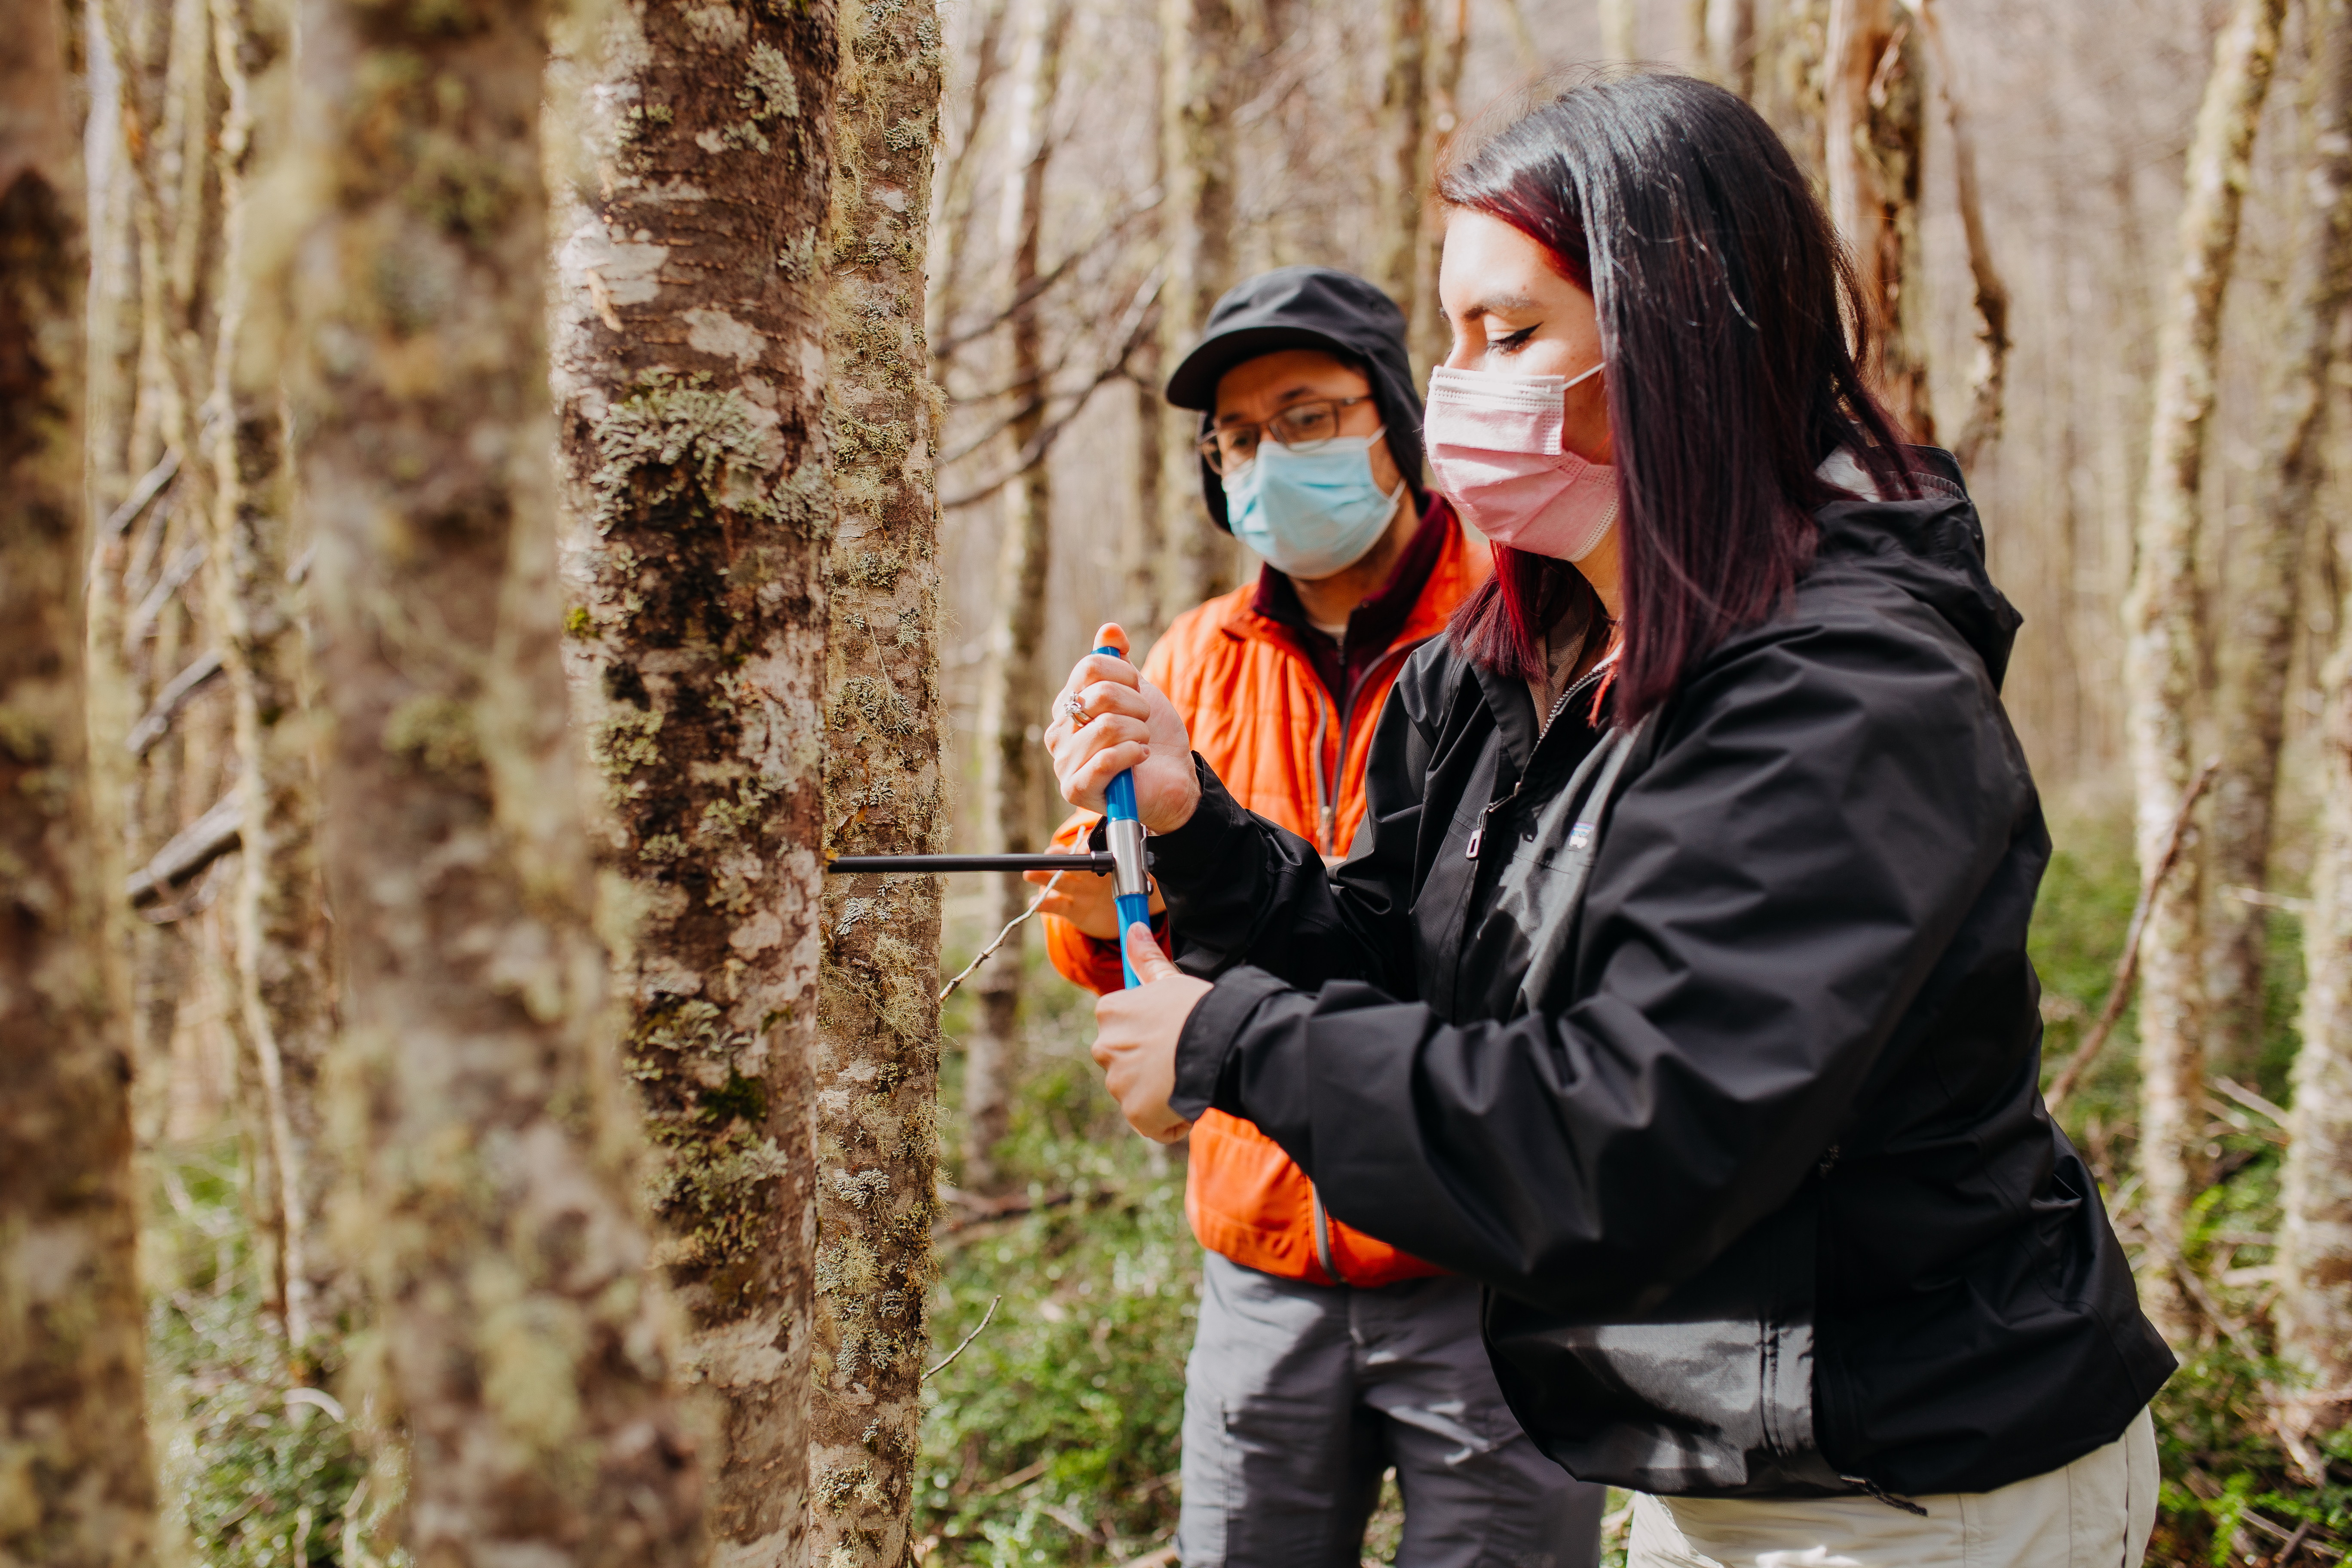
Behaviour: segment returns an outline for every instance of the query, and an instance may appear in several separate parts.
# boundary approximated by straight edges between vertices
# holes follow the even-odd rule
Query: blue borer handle
[[[1132,770],[1120,772],[1106,787],[1107,840],[1115,861],[1114,888],[1119,927],[1118,943],[1125,987],[1132,988],[1140,983],[1127,952],[1127,930],[1135,923],[1150,924],[1150,890],[1143,847],[1144,835],[1139,814]],[[1122,658],[1126,657],[1118,648],[1107,646],[1095,648],[1094,653]]]

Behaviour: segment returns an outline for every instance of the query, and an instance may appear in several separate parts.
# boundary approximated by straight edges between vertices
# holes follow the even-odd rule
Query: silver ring
[[[1064,700],[1064,711],[1076,725],[1083,726],[1089,718],[1081,698],[1075,693]]]

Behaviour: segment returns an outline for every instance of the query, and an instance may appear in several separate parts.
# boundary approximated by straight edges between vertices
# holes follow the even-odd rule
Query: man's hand
[[[1160,949],[1148,926],[1138,922],[1126,931],[1126,952],[1140,983],[1135,987],[1101,995],[1096,1004],[1098,1035],[1091,1054],[1106,1073],[1107,1086],[1132,1127],[1141,1134],[1161,1143],[1173,1142],[1190,1131],[1191,1123],[1171,1110],[1177,1046],[1184,1023],[1213,984],[1183,973]]]
[[[1115,941],[1119,933],[1112,878],[1079,870],[1055,872],[1033,870],[1022,873],[1026,881],[1042,886],[1060,879],[1038,904],[1038,913],[1066,920],[1089,937],[1101,941]],[[1165,911],[1166,905],[1155,884],[1151,893],[1150,910],[1155,915]]]

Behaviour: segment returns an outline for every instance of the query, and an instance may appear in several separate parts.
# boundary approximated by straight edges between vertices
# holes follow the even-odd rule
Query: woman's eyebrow
[[[1461,319],[1465,321],[1491,314],[1515,315],[1532,310],[1538,302],[1531,297],[1522,293],[1494,296],[1473,304],[1464,310]]]

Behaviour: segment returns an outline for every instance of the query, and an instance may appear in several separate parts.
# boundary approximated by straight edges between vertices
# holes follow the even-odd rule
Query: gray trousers
[[[1394,1466],[1405,1514],[1398,1568],[1594,1568],[1605,1489],[1574,1480],[1532,1445],[1505,1404],[1478,1334],[1478,1287],[1451,1276],[1361,1289],[1276,1279],[1210,1253],[1205,1259],[1198,1334],[1188,1369],[1178,1545],[1183,1568],[1356,1568],[1385,1468]]]

